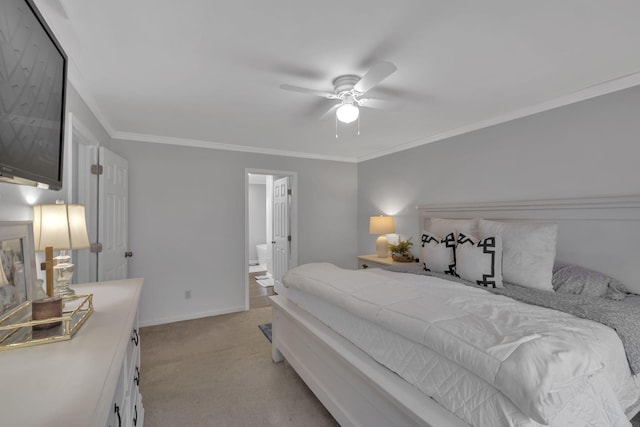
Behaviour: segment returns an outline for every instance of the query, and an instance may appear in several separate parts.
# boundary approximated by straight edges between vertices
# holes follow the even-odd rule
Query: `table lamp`
[[[376,250],[377,256],[383,258],[388,256],[389,248],[388,250],[389,242],[385,234],[395,233],[394,217],[381,215],[379,216],[370,216],[369,233],[372,234],[380,234],[376,241]]]
[[[58,203],[34,206],[34,219],[33,223],[35,246],[35,251],[45,251],[46,260],[43,264],[47,273],[47,294],[53,297],[53,276],[58,284],[55,296],[65,296],[76,294],[69,286],[75,267],[71,262],[71,257],[66,251],[70,249],[81,249],[90,247],[86,226],[84,205]],[[59,256],[52,258],[53,250],[60,250]]]

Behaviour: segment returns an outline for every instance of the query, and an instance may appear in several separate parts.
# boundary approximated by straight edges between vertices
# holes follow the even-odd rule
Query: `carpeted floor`
[[[257,276],[262,276],[267,272],[261,271],[259,272],[249,273],[249,283],[250,305],[251,309],[263,307],[271,307],[269,297],[274,295],[274,286],[265,287],[258,284]]]
[[[271,322],[271,307],[265,307],[244,312],[142,328],[141,333],[142,368],[140,385],[145,411],[145,427],[202,426],[221,426],[254,427],[283,426],[327,427],[339,426],[287,363],[274,364],[271,360],[271,345],[257,326]]]

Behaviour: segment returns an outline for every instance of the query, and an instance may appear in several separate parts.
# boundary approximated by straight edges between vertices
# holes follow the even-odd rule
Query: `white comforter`
[[[525,304],[475,288],[431,277],[417,276],[412,280],[397,281],[398,274],[383,271],[343,270],[329,264],[308,264],[290,270],[283,279],[285,285],[318,296],[363,318],[425,346],[479,376],[501,392],[516,405],[523,414],[542,424],[548,424],[568,403],[575,395],[592,386],[592,377],[606,373],[606,381],[598,381],[601,393],[611,396],[615,395],[609,384],[613,385],[630,377],[628,369],[619,369],[619,363],[626,363],[619,338],[610,328],[566,314]],[[607,411],[614,411],[612,425],[629,425],[622,408],[614,399],[607,399]]]

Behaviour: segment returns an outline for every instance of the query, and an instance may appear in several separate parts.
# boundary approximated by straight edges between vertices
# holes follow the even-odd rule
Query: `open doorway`
[[[245,269],[245,309],[269,306],[269,297],[284,290],[280,281],[286,271],[297,264],[297,217],[296,194],[297,175],[293,172],[265,170],[253,170],[247,169],[245,183]]]

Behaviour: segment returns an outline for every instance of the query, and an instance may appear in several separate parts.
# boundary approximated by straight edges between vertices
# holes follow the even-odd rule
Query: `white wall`
[[[267,243],[266,238],[266,223],[267,219],[266,192],[266,184],[249,184],[248,194],[249,204],[249,260],[258,260],[256,245]]]
[[[245,169],[285,170],[298,173],[298,262],[326,261],[347,267],[355,267],[357,251],[356,221],[357,217],[357,168],[355,164],[146,143],[113,140],[112,150],[128,159],[130,165],[129,190],[129,246],[134,255],[129,264],[130,277],[145,277],[139,320],[144,324],[159,323],[233,311],[243,310],[245,302]],[[185,290],[191,290],[192,299],[185,299]]]
[[[361,163],[358,166],[358,239],[359,253],[374,253],[375,237],[368,234],[368,216],[380,213],[395,214],[397,231],[406,236],[418,236],[417,204],[436,203],[525,200],[555,198],[640,194],[640,86],[571,105]],[[419,252],[414,244],[414,254]]]

